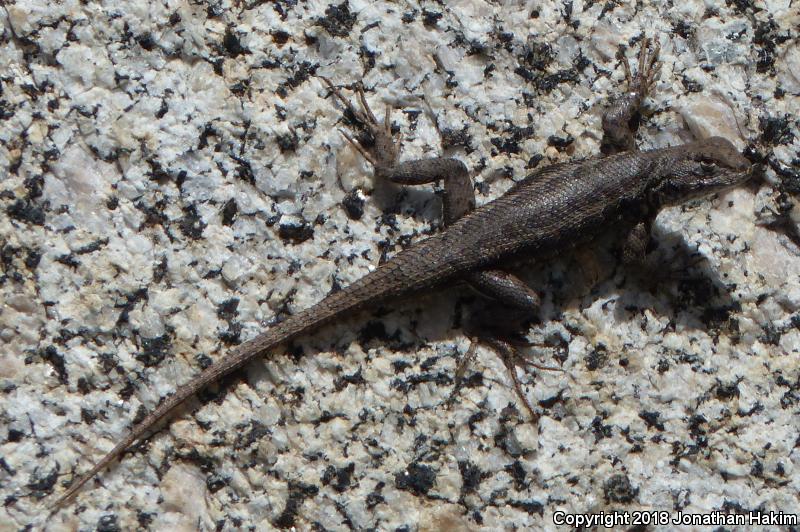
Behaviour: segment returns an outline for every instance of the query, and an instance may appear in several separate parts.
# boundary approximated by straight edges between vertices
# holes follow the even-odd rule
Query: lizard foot
[[[630,63],[623,57],[622,62],[625,73],[626,81],[629,92],[636,95],[640,101],[645,99],[651,91],[660,72],[661,67],[661,63],[658,59],[660,48],[659,42],[652,42],[650,38],[645,37],[642,42],[638,59],[638,67],[635,77],[632,73]]]
[[[517,371],[518,367],[523,367],[527,368],[534,367],[543,368],[522,357],[512,343],[503,339],[488,337],[482,337],[477,340],[489,345],[497,354],[505,365],[513,384],[516,393],[530,414],[532,422],[536,422],[540,416],[533,408],[524,393]],[[560,368],[545,368],[550,369],[560,370]]]
[[[537,347],[549,348],[549,346],[544,346],[530,342],[517,334],[507,334],[508,332],[491,331],[488,335],[485,330],[479,333],[475,332],[476,324],[467,324],[467,330],[472,330],[469,334],[471,342],[469,349],[457,366],[455,377],[455,385],[447,404],[452,404],[465,383],[465,375],[467,367],[475,360],[477,343],[482,343],[492,349],[501,360],[508,371],[516,394],[530,415],[532,421],[535,422],[540,416],[533,407],[524,393],[523,386],[518,373],[518,369],[529,370],[537,370],[565,372],[562,368],[543,365],[533,362],[530,358],[519,351],[520,347]]]
[[[623,56],[623,48],[620,46],[619,55],[625,72],[626,88],[609,106],[603,114],[602,120],[604,135],[600,150],[607,155],[628,151],[636,150],[634,137],[639,125],[644,100],[651,93],[661,68],[661,64],[658,59],[660,48],[657,42],[651,44],[650,38],[643,38],[638,58],[638,68],[634,76],[630,64]]]
[[[347,131],[340,129],[341,133],[345,138],[375,169],[379,173],[396,165],[399,155],[400,138],[399,134],[393,135],[391,128],[391,107],[387,104],[383,120],[379,122],[370,108],[366,100],[362,85],[359,83],[356,88],[360,110],[355,107],[328,78],[320,77],[332,93],[343,106],[346,114],[364,134],[357,140]]]
[[[448,398],[446,403],[448,408],[454,403],[458,395],[465,384],[465,376],[467,369],[474,361],[476,357],[476,349],[477,343],[473,340],[464,356],[458,361],[454,378],[454,387]]]

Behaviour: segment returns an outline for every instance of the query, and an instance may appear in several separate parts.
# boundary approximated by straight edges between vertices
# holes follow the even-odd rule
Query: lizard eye
[[[709,175],[714,173],[716,166],[713,162],[706,160],[700,160],[699,163],[701,172],[705,175]]]

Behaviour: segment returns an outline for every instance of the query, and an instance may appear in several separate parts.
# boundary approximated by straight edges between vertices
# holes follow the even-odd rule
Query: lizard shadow
[[[660,248],[653,255],[654,262],[670,265],[666,272],[661,272],[654,267],[645,270],[642,275],[630,275],[629,280],[633,290],[626,291],[622,304],[629,302],[636,289],[647,290],[658,295],[663,303],[656,308],[660,313],[669,317],[674,324],[686,329],[713,331],[735,327],[734,323],[730,321],[731,314],[739,310],[741,306],[734,296],[736,285],[726,280],[727,274],[720,272],[688,242],[678,233],[661,232],[657,236]],[[625,312],[623,304],[617,308],[620,313]]]
[[[724,327],[728,316],[739,306],[733,296],[735,287],[726,282],[725,275],[719,273],[681,234],[655,230],[652,239],[658,242],[657,248],[649,252],[644,264],[636,266],[624,265],[620,259],[621,250],[615,238],[595,246],[592,250],[605,264],[605,268],[610,270],[603,278],[581,283],[579,278],[573,283],[568,283],[566,289],[556,289],[554,293],[567,301],[577,300],[581,308],[592,305],[599,301],[614,301],[613,318],[617,321],[630,320],[634,314],[650,309],[658,315],[668,317],[672,326],[683,329],[708,330]],[[587,277],[585,273],[573,268],[580,276]]]
[[[418,188],[399,185],[383,179],[375,179],[370,200],[384,216],[399,215],[424,222],[433,227],[441,227],[442,215],[442,194],[438,191],[433,191],[429,188]]]
[[[613,234],[605,235],[590,246],[571,251],[563,256],[550,259],[543,268],[521,263],[515,265],[514,272],[544,297],[539,316],[525,317],[496,303],[478,297],[471,303],[472,311],[477,317],[477,326],[485,325],[489,335],[520,337],[549,322],[560,321],[566,312],[583,311],[595,305],[612,306],[609,318],[618,323],[634,320],[647,310],[668,319],[667,330],[703,330],[713,335],[723,330],[735,333],[737,324],[730,316],[741,308],[733,296],[735,286],[731,284],[679,234],[657,230],[653,236],[659,246],[648,254],[649,267],[642,270],[621,264],[619,238]],[[546,338],[548,347],[555,348],[561,346],[562,354],[555,350],[555,357],[563,362],[565,338]]]

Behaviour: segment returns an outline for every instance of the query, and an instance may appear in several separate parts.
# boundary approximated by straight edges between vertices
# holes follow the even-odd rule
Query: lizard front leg
[[[636,151],[635,140],[635,133],[638,128],[644,101],[652,89],[659,73],[661,65],[658,61],[659,47],[658,43],[651,44],[650,39],[644,38],[639,53],[637,73],[633,75],[628,61],[623,56],[622,63],[624,68],[627,88],[622,94],[612,101],[603,114],[602,121],[604,134],[601,149],[602,153],[609,155],[625,151]]]
[[[623,242],[622,249],[622,260],[624,265],[631,267],[643,267],[645,263],[646,252],[650,237],[650,233],[652,221],[648,220],[643,222],[639,222],[628,231]]]

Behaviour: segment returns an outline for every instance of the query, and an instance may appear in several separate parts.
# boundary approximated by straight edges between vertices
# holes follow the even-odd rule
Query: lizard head
[[[661,177],[651,189],[651,196],[658,206],[674,205],[690,199],[730,189],[752,177],[756,167],[739,152],[731,142],[721,137],[712,137],[707,139],[680,146],[671,156]],[[674,156],[680,154],[679,158]]]

